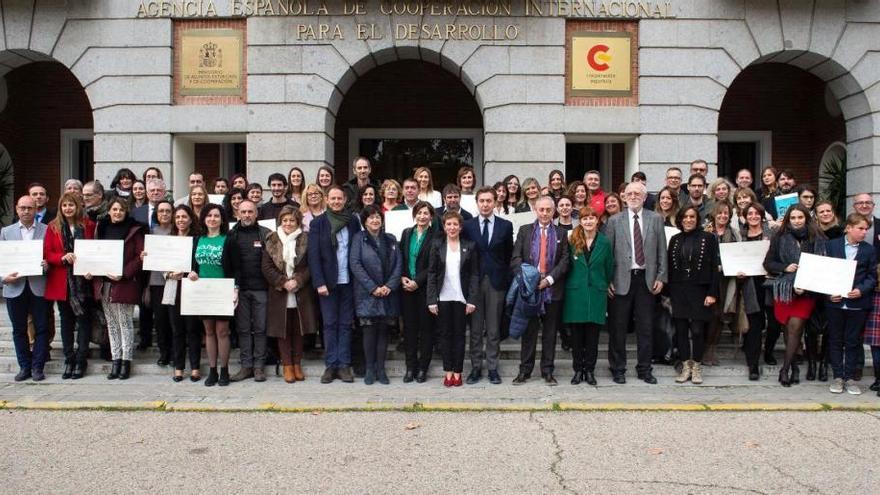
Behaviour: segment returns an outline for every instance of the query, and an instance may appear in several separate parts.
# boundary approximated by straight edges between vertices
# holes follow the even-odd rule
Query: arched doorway
[[[338,112],[335,125],[335,169],[339,180],[350,175],[351,158],[360,155],[367,156],[374,164],[374,176],[381,178],[393,178],[399,180],[409,176],[414,168],[426,165],[431,168],[436,188],[455,181],[457,169],[463,164],[476,166],[479,184],[482,174],[482,116],[473,96],[458,78],[437,65],[417,60],[402,60],[377,67],[359,78],[347,92]]]
[[[733,180],[738,169],[749,168],[756,174],[764,167],[772,165],[779,170],[788,170],[794,173],[799,184],[819,185],[819,171],[825,152],[833,142],[846,142],[846,125],[836,99],[828,90],[825,82],[811,73],[792,65],[781,63],[758,63],[748,67],[738,75],[726,93],[720,111],[718,129],[718,175]]]
[[[0,185],[6,180],[15,186],[3,191],[5,200],[24,194],[29,183],[40,182],[48,189],[50,209],[60,196],[64,179],[75,178],[85,181],[93,179],[93,155],[92,136],[93,122],[91,105],[84,89],[74,74],[62,64],[37,53],[22,51],[10,52],[0,52],[0,60],[14,60],[13,68],[4,65],[3,83],[0,88],[0,143],[5,147],[12,164],[7,173],[13,173],[13,179],[0,177]]]

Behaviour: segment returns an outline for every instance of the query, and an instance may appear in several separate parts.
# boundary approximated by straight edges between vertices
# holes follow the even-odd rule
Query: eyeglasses
[[[667,180],[681,181],[682,179],[681,177],[671,176],[667,176],[666,179]]]
[[[872,202],[874,201],[858,201],[860,202],[855,202],[854,205],[859,206],[867,206],[875,204]]]

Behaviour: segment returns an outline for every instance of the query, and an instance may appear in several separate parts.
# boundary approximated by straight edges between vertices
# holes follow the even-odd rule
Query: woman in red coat
[[[128,213],[128,203],[124,199],[113,198],[108,205],[108,217],[98,222],[94,239],[124,240],[123,269],[121,275],[93,276],[88,273],[83,277],[92,281],[95,298],[101,300],[107,322],[113,364],[108,379],[126,379],[130,376],[134,337],[133,318],[134,307],[141,301],[141,287],[142,267],[141,254],[143,250],[144,236],[143,226],[134,220]]]
[[[93,239],[96,224],[85,216],[83,206],[78,196],[72,193],[64,193],[59,201],[57,217],[49,224],[44,240],[44,258],[49,264],[45,294],[46,301],[57,301],[61,322],[61,334],[65,363],[62,379],[78,379],[84,376],[87,364],[94,301],[91,291],[91,286],[80,276],[73,276],[74,245],[75,239]],[[74,328],[76,328],[76,338],[74,339]]]

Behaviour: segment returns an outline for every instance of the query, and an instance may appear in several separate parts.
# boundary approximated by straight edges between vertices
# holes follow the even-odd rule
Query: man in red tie
[[[540,281],[538,287],[544,311],[538,316],[530,319],[527,330],[522,337],[520,367],[519,373],[512,383],[517,386],[523,384],[530,378],[535,362],[537,340],[539,330],[542,334],[541,374],[547,385],[554,386],[558,383],[553,375],[557,332],[561,322],[561,311],[565,282],[564,278],[568,270],[569,261],[567,231],[551,223],[556,209],[554,201],[550,196],[541,196],[536,203],[537,219],[534,223],[520,227],[516,237],[511,264],[514,273],[519,273],[523,264],[529,264],[537,268],[540,274]]]

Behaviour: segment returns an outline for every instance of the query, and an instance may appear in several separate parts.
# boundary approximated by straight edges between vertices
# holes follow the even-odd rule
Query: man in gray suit
[[[32,377],[34,381],[42,381],[45,377],[43,369],[48,356],[48,316],[52,307],[44,300],[45,288],[45,276],[19,276],[18,271],[2,275],[3,295],[6,300],[7,309],[13,328],[13,340],[20,371],[15,377],[15,381],[22,381]],[[39,222],[35,222],[36,206],[34,199],[29,196],[22,196],[16,205],[17,222],[0,230],[0,241],[44,240],[47,226]],[[28,314],[32,315],[35,331],[33,351],[30,347],[27,334]],[[47,267],[46,261],[42,260],[44,274]]]
[[[609,309],[609,362],[615,383],[625,383],[626,360],[626,338],[628,323],[634,319],[637,338],[638,378],[652,385],[657,383],[651,369],[653,315],[656,295],[660,293],[667,279],[666,237],[662,219],[657,213],[642,208],[648,192],[644,184],[636,182],[628,184],[624,193],[627,209],[609,219],[605,232],[613,248],[615,267],[613,282],[609,288],[609,295],[612,299]]]

